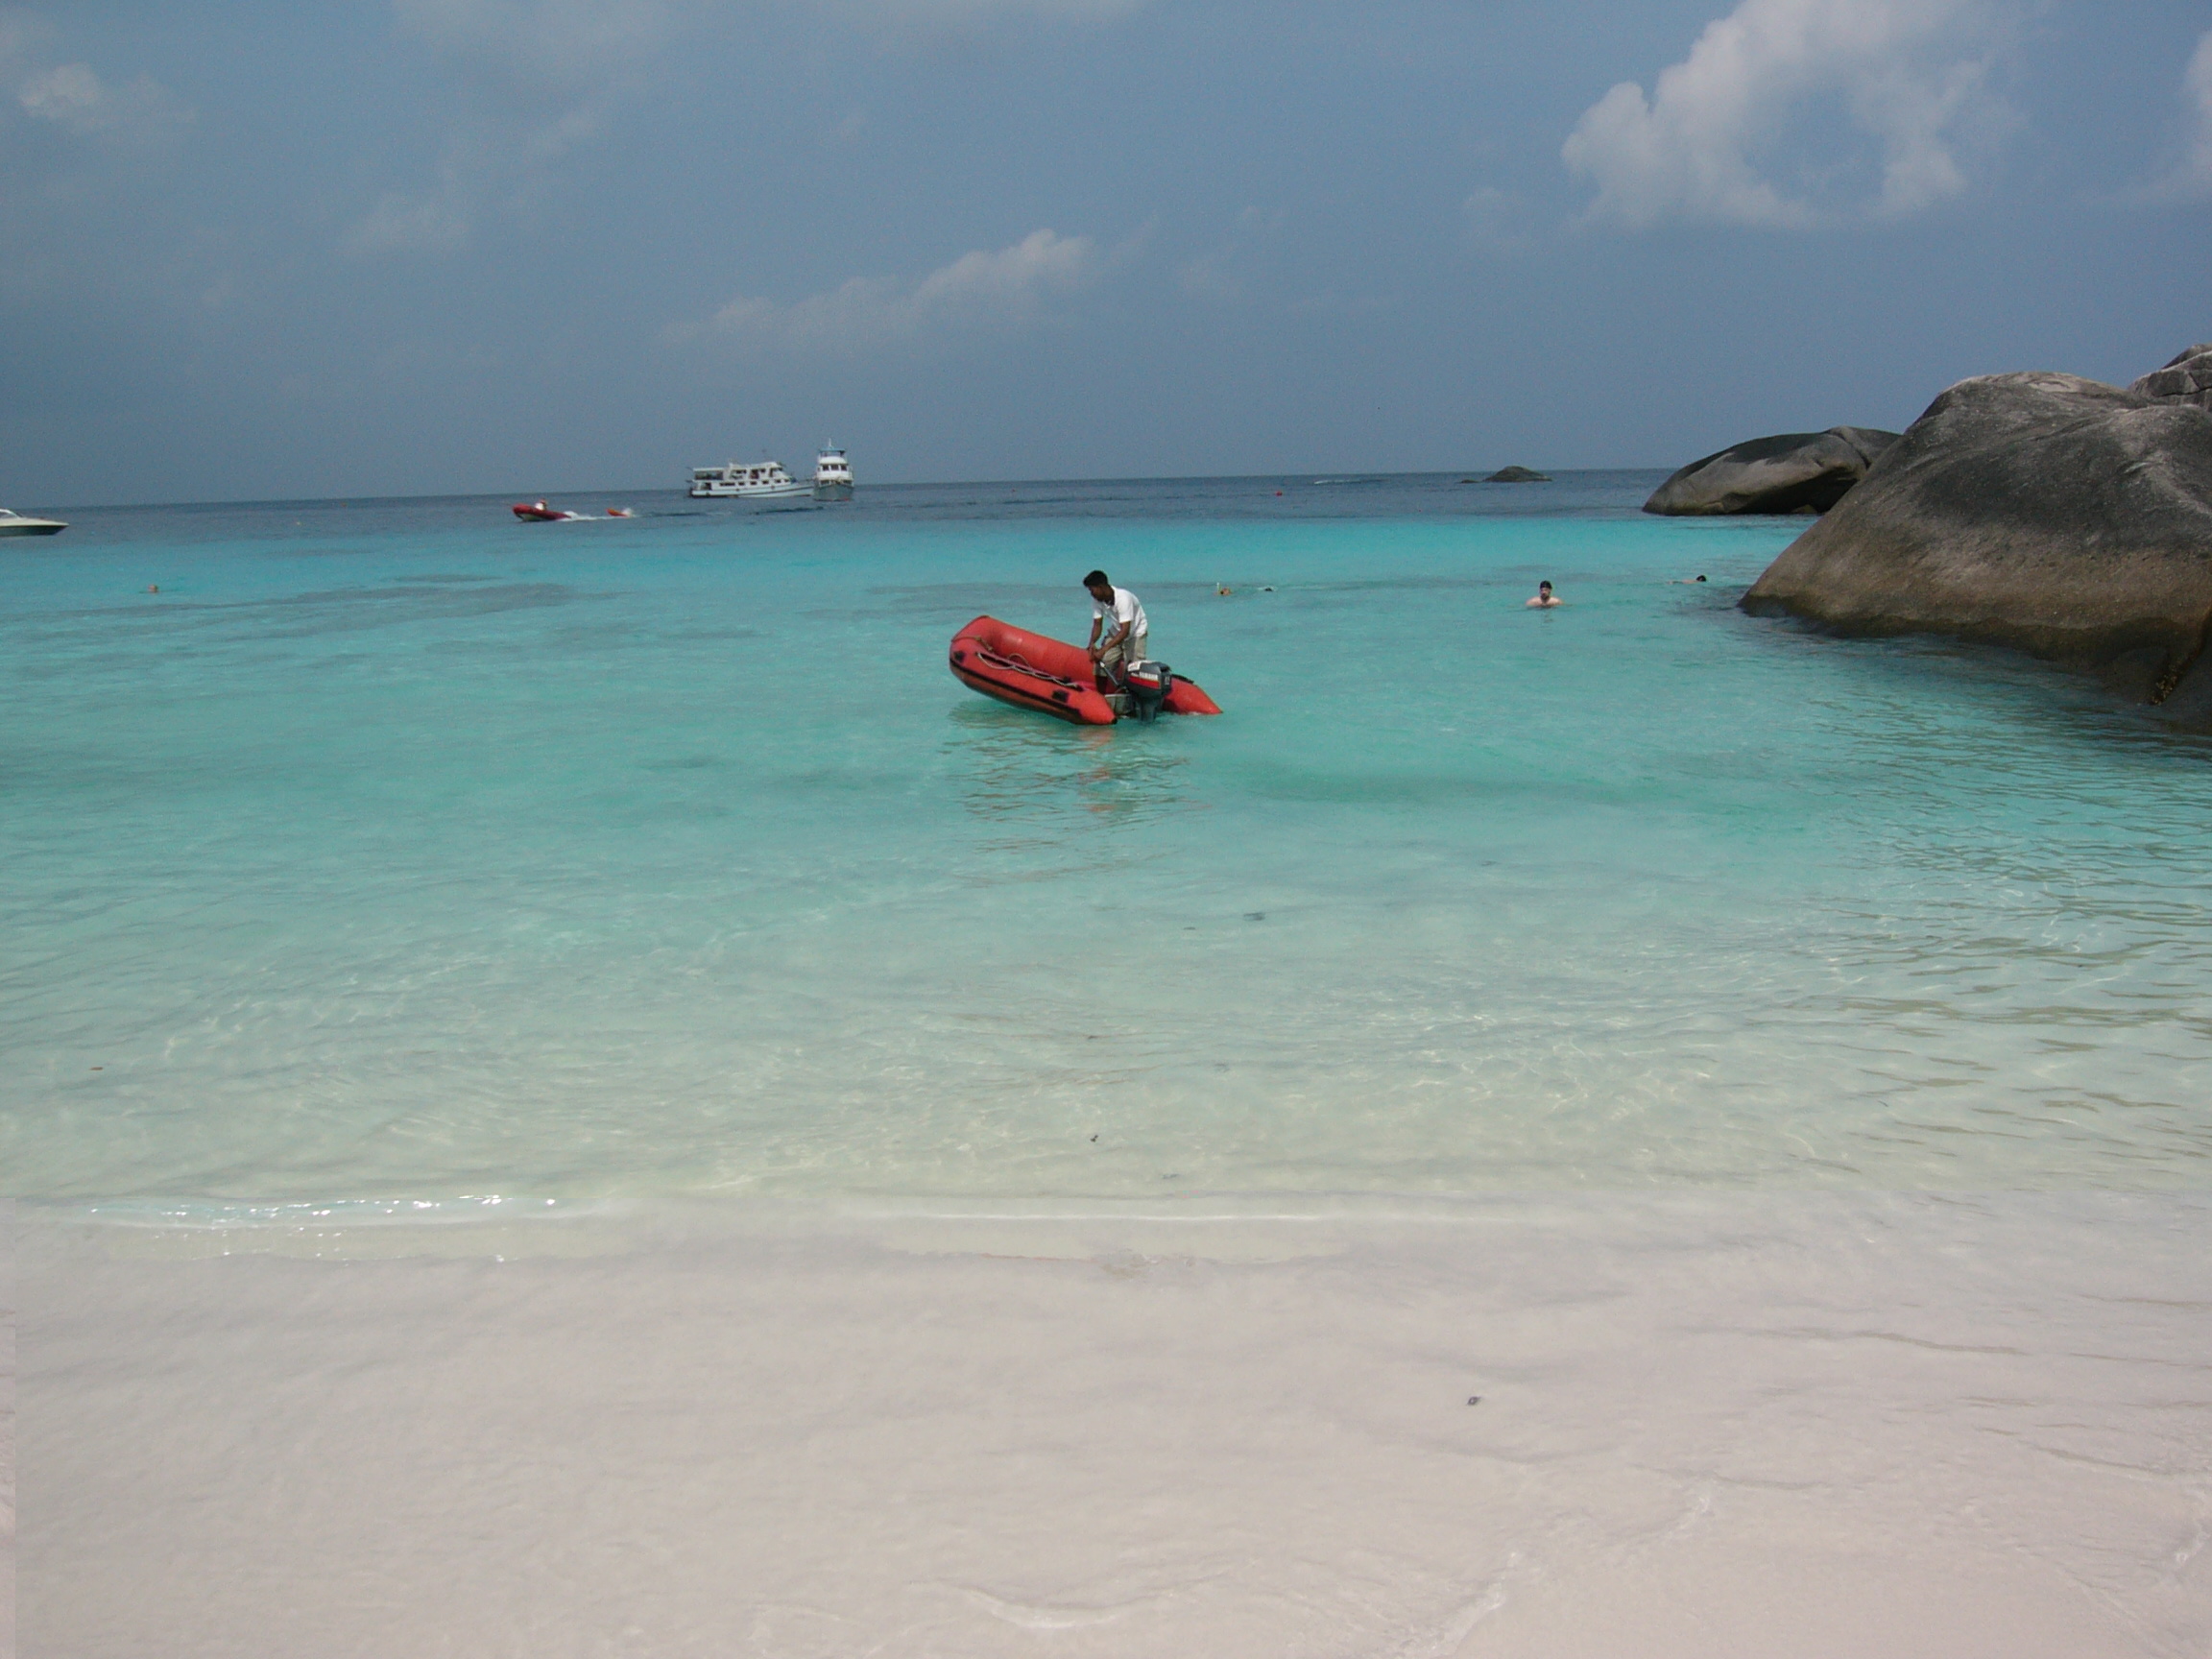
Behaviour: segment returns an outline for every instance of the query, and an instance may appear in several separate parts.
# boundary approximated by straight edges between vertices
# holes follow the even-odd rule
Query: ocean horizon
[[[1407,471],[1318,467],[1285,472],[1101,475],[1055,477],[988,477],[930,480],[866,480],[855,498],[864,504],[912,506],[909,493],[1078,488],[1297,486],[1301,487],[1390,484],[1509,487],[1487,478],[1494,466],[1467,469],[1434,469]],[[48,512],[117,513],[294,507],[327,508],[354,506],[495,502],[504,506],[517,500],[650,502],[681,513],[695,506],[681,486],[655,484],[541,490],[403,493],[345,493],[324,495],[48,503]],[[1675,469],[1670,465],[1642,467],[1555,468],[1545,482],[1604,479],[1616,483],[1645,479],[1654,486]],[[852,509],[854,500],[781,504],[784,507]],[[740,504],[732,498],[705,498],[707,506],[733,510]]]

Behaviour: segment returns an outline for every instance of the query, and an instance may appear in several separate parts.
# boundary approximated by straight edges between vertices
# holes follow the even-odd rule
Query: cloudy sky
[[[0,500],[13,505],[660,486],[732,453],[803,463],[823,439],[851,446],[863,480],[1672,464],[1743,436],[1846,422],[1901,427],[1950,379],[2001,369],[2056,368],[2125,381],[2212,332],[2212,9],[2191,0],[74,0],[0,10]]]

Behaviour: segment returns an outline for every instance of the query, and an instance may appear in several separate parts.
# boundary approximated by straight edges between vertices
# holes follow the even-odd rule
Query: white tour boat
[[[854,478],[849,460],[842,449],[828,446],[818,455],[812,489],[815,498],[827,500],[850,500],[854,493]]]
[[[0,507],[0,537],[54,535],[66,528],[66,522],[24,516]]]
[[[779,463],[771,460],[755,463],[731,462],[723,466],[694,469],[688,493],[693,498],[736,497],[760,500],[809,498],[813,494],[812,485],[793,478]]]

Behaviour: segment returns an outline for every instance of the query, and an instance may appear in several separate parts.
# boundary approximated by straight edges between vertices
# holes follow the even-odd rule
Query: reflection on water
[[[993,848],[1060,848],[1080,837],[1087,820],[1107,819],[1118,825],[1141,825],[1166,817],[1185,802],[1181,783],[1192,756],[1170,739],[1163,727],[1185,717],[1169,716],[1154,727],[1128,720],[1110,727],[1077,726],[979,698],[952,709],[944,753],[967,810],[998,830]]]

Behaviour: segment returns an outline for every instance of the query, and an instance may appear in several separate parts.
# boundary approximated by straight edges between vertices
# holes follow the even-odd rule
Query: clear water
[[[0,543],[0,823],[7,853],[0,987],[0,1185],[36,1205],[251,1216],[317,1208],[403,1214],[727,1194],[812,1199],[1415,1195],[1556,1187],[2201,1188],[2212,1175],[2212,923],[2205,910],[2212,750],[2037,669],[1923,642],[1842,643],[1738,614],[1731,602],[1798,526],[1650,520],[1634,512],[1650,477],[1588,474],[1519,489],[1431,479],[869,489],[851,506],[770,514],[638,497],[636,520],[526,527],[492,499],[88,512],[54,541]],[[1094,564],[1142,595],[1158,654],[1203,683],[1225,716],[1079,730],[976,698],[945,672],[946,638],[978,612],[1080,638]],[[1535,614],[1521,601],[1547,575],[1569,605]]]

